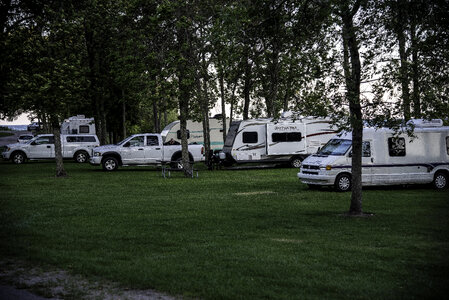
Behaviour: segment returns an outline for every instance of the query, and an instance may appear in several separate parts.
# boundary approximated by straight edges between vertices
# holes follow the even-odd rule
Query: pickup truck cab
[[[182,168],[181,164],[182,158],[181,145],[174,145],[164,144],[160,134],[144,133],[146,134],[136,134],[126,138],[117,144],[113,145],[107,145],[94,148],[90,160],[90,165],[101,165],[105,171],[115,171],[119,166],[142,165],[157,165],[165,163],[170,163],[174,164],[178,167]],[[188,145],[190,161],[193,162],[204,161],[204,149],[202,145]]]
[[[42,134],[36,136],[27,142],[7,145],[6,151],[1,154],[5,160],[10,160],[16,164],[22,164],[28,159],[32,160],[37,159],[55,159],[54,136],[51,134]],[[61,142],[63,158],[72,158],[79,163],[87,162],[92,151],[92,149],[99,145],[99,141],[97,135],[61,135]]]

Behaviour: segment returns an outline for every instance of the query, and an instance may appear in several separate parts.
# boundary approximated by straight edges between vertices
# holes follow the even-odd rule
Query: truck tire
[[[435,189],[440,190],[444,189],[448,187],[448,178],[449,180],[447,173],[439,171],[439,172],[436,173],[434,178],[433,185]]]
[[[17,152],[13,152],[11,156],[11,161],[15,164],[22,164],[24,163],[26,159],[26,154],[21,151],[15,151]]]
[[[75,162],[80,163],[86,163],[89,158],[89,156],[87,152],[82,150],[77,152],[76,152],[74,156]]]
[[[351,176],[348,174],[341,174],[337,176],[337,177],[334,185],[336,190],[340,192],[346,192],[351,190]]]
[[[118,167],[118,160],[115,158],[111,156],[104,158],[102,162],[103,170],[109,172],[115,171]]]
[[[297,157],[293,157],[290,159],[290,163],[291,167],[296,168],[300,168],[302,164],[302,159],[300,157],[296,156]]]

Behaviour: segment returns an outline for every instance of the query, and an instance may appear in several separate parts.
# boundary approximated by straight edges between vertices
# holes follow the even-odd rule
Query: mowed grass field
[[[0,165],[0,187],[1,221],[0,254],[5,257],[12,256],[32,262],[50,264],[77,274],[115,281],[124,287],[142,289],[150,288],[176,296],[209,299],[396,299],[444,298],[449,290],[449,190],[440,192],[420,186],[365,189],[363,203],[364,211],[376,214],[368,218],[348,218],[341,215],[349,209],[350,193],[336,193],[329,189],[310,190],[296,178],[297,169],[284,169],[199,171],[199,178],[185,179],[180,173],[172,174],[172,178],[164,179],[157,168],[121,168],[117,172],[107,173],[87,164],[80,165],[68,161],[65,166],[70,177],[63,179],[54,178],[54,162],[32,162],[18,166],[4,161]]]

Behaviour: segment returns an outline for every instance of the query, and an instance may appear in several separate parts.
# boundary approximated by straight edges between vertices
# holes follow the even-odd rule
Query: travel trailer
[[[398,132],[385,128],[367,128],[363,129],[362,175],[362,186],[383,185],[418,184],[432,183],[437,190],[447,188],[449,176],[449,127],[443,127],[442,120],[413,120],[407,125],[413,125],[414,131],[412,135],[408,135],[405,128]],[[316,154],[310,156],[304,161],[300,171],[297,175],[302,182],[307,184],[312,188],[320,186],[333,186],[339,191],[351,191],[351,158],[352,154],[351,147],[352,140],[351,131],[334,137]]]
[[[94,118],[87,118],[83,115],[77,115],[64,120],[61,126],[61,134],[96,134],[95,122]]]
[[[283,163],[288,162],[293,167],[299,167],[304,159],[309,155],[317,152],[318,149],[326,144],[331,137],[338,132],[331,126],[331,119],[315,117],[299,117],[295,119],[288,117],[276,120],[271,118],[236,121],[232,123],[228,132],[223,150],[220,154],[220,159],[224,165],[231,165],[235,163]]]
[[[217,150],[223,148],[223,125],[222,119],[212,118],[209,119],[210,135],[210,145],[212,150]],[[202,122],[198,122],[189,120],[187,122],[187,128],[188,144],[204,144],[203,126]],[[164,142],[168,142],[172,140],[177,143],[181,143],[180,121],[174,121],[166,126],[161,132]],[[226,128],[229,129],[229,119],[227,119],[226,124]]]

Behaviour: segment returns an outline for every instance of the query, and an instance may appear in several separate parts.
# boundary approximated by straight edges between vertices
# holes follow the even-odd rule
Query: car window
[[[394,137],[390,137],[392,138],[388,138],[388,142],[389,154],[391,156],[405,156],[406,154],[406,146],[405,139],[401,137],[398,138]]]
[[[245,143],[249,144],[250,143],[257,143],[258,141],[258,133],[256,132],[243,132],[242,137],[242,142]]]
[[[158,146],[159,144],[158,137],[156,136],[147,136],[147,146]]]
[[[144,136],[139,136],[135,137],[130,140],[129,141],[130,147],[137,147],[144,146]]]
[[[39,145],[46,144],[54,144],[54,138],[50,136],[46,136],[42,137],[39,137],[39,138],[35,140],[35,144]]]

